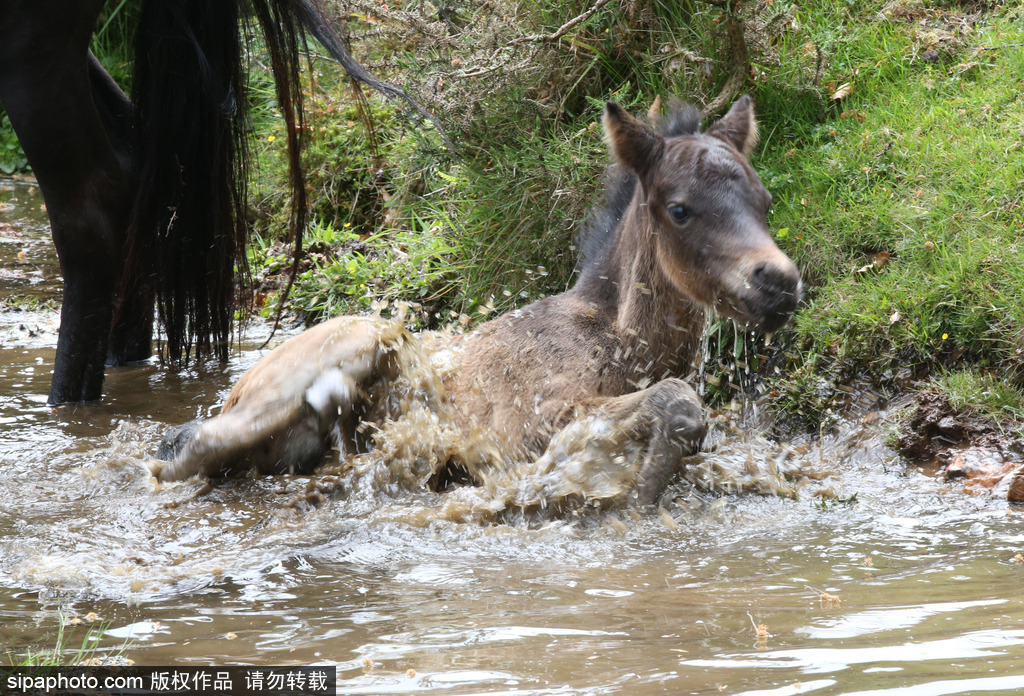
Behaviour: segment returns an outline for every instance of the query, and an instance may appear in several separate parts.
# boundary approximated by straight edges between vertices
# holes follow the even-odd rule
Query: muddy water
[[[110,371],[102,404],[52,410],[45,405],[57,321],[45,304],[40,308],[6,309],[0,318],[0,647],[15,654],[53,646],[59,622],[75,620],[71,645],[103,623],[100,654],[119,652],[141,664],[336,664],[343,694],[910,694],[1014,693],[1024,688],[1024,567],[1012,558],[1024,549],[1023,514],[996,500],[968,496],[919,468],[904,468],[885,444],[887,415],[853,419],[820,443],[769,444],[752,429],[719,425],[715,450],[694,460],[689,480],[678,483],[660,512],[584,511],[558,518],[506,516],[506,522],[452,521],[445,497],[384,483],[369,497],[350,498],[313,477],[255,478],[208,484],[194,481],[158,489],[141,466],[166,426],[213,412],[233,381],[259,357],[254,334],[226,367],[210,363],[179,373],[154,364]],[[9,232],[0,232],[0,294],[52,298],[56,271],[39,217],[39,202],[26,185],[3,182],[0,193]],[[328,490],[311,505],[310,489]]]

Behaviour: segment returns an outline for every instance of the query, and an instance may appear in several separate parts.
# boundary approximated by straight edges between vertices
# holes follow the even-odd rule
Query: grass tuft
[[[1024,420],[1024,391],[993,374],[971,370],[962,370],[935,375],[930,382],[931,388],[947,395],[953,408],[963,413],[985,417],[1000,422]]]

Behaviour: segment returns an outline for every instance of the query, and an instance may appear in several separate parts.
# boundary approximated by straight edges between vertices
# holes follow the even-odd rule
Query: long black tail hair
[[[432,117],[396,87],[373,78],[351,57],[314,0],[144,0],[140,12],[132,90],[134,109],[134,184],[136,192],[130,217],[125,269],[118,294],[123,303],[139,293],[154,294],[171,362],[189,357],[193,350],[226,359],[236,304],[236,268],[246,269],[247,100],[245,84],[244,24],[254,19],[263,34],[276,84],[277,98],[286,127],[292,203],[291,225],[299,257],[306,212],[306,187],[299,159],[304,129],[299,73],[305,31],[310,32],[353,77],[433,121]]]

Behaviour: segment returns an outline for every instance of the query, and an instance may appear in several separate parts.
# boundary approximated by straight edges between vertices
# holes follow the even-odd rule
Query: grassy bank
[[[789,230],[782,244],[798,260],[810,284],[808,301],[795,322],[793,372],[787,386],[791,409],[808,409],[811,417],[843,398],[831,389],[808,389],[818,383],[863,381],[891,389],[911,379],[925,380],[986,412],[1011,417],[1020,412],[1020,371],[1024,332],[1024,258],[1018,245],[1024,228],[1022,144],[1024,140],[1024,101],[1019,92],[1019,76],[1024,73],[1024,25],[1019,12],[968,13],[958,6],[905,5],[864,15],[862,20],[824,15],[808,20],[812,27],[843,26],[844,40],[831,51],[843,70],[834,80],[849,85],[850,95],[833,103],[824,122],[784,122],[769,115],[783,137],[769,137],[758,162],[775,199],[774,226]],[[759,88],[760,101],[771,109],[769,95]]]
[[[757,98],[763,142],[753,161],[776,201],[771,220],[781,246],[798,261],[809,290],[794,325],[775,340],[785,350],[768,362],[783,373],[768,380],[774,404],[813,428],[848,402],[852,385],[885,394],[930,386],[949,392],[964,407],[1011,419],[1021,412],[1021,357],[1024,345],[1024,257],[1021,253],[1024,110],[1018,79],[1024,72],[1024,19],[1018,8],[952,2],[749,3],[744,10],[752,66],[745,88]],[[298,304],[334,312],[365,304],[375,297],[429,300],[434,314],[468,313],[473,319],[561,289],[571,282],[573,232],[588,206],[599,199],[600,169],[607,160],[596,124],[604,99],[615,99],[642,113],[658,94],[675,93],[708,102],[728,78],[721,10],[700,3],[609,3],[557,45],[524,43],[524,60],[503,64],[493,85],[481,85],[458,77],[495,68],[466,41],[378,60],[374,66],[406,82],[451,127],[459,157],[447,158],[424,133],[418,141],[402,121],[375,150],[388,174],[375,216],[346,213],[328,223],[333,235],[341,224],[351,237],[338,256],[310,268]],[[587,8],[551,3],[518,18],[532,21],[529,31],[490,26],[506,44],[549,33]],[[724,328],[715,344],[723,370],[710,383],[738,382],[733,365],[754,362],[755,341]],[[408,15],[373,19],[378,36],[401,37]],[[344,83],[334,83],[319,99],[346,101]],[[339,148],[363,142],[357,118],[355,127]],[[351,199],[374,197],[372,186],[350,189]],[[736,389],[710,387],[710,397],[721,400]],[[467,26],[486,23],[480,14],[463,17]],[[454,84],[445,91],[427,91],[424,84]]]
[[[766,348],[760,340],[717,326],[708,395],[718,402],[734,394],[738,363],[763,369],[771,404],[814,430],[862,385],[882,394],[931,386],[948,393],[965,408],[1013,420],[1024,411],[1024,258],[1018,241],[1024,231],[1024,96],[1024,12],[1014,4],[914,0],[778,1],[742,4],[750,62],[743,89],[756,97],[763,141],[753,163],[776,200],[770,221],[781,247],[799,263],[808,291],[795,322]],[[308,165],[314,222],[291,307],[309,321],[401,299],[419,302],[424,324],[477,320],[571,285],[576,227],[600,197],[601,171],[608,160],[597,123],[607,98],[642,114],[658,95],[676,94],[706,104],[720,92],[731,74],[726,10],[699,2],[668,0],[460,3],[389,3],[349,0],[328,4],[351,37],[353,52],[375,72],[403,86],[443,121],[455,151],[448,152],[432,127],[402,114],[373,94],[359,95],[332,64],[314,56],[308,76]],[[267,78],[257,73],[252,87],[254,150],[258,159],[252,203],[258,238],[251,263],[273,310],[276,284],[288,265],[283,141]]]

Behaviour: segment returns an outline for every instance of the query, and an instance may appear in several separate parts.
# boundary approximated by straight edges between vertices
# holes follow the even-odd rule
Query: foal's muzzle
[[[802,284],[799,272],[791,261],[785,259],[786,263],[763,262],[756,265],[749,274],[747,285],[749,289],[744,298],[751,325],[769,332],[774,331],[785,325],[796,310],[802,291]]]

